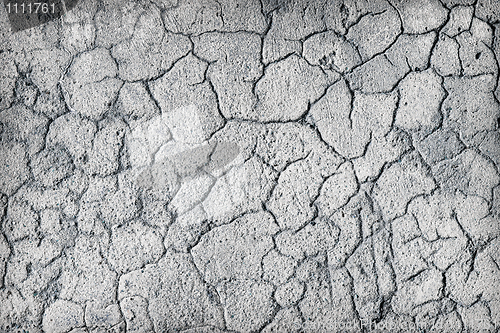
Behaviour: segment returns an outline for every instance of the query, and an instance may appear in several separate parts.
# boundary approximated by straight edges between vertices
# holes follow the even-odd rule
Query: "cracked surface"
[[[500,332],[500,114],[498,72],[500,57],[500,3],[492,0],[353,0],[337,1],[315,0],[80,0],[73,10],[45,24],[13,34],[3,5],[0,12],[0,331],[64,333],[171,332],[198,333],[247,332],[279,333],[298,332]]]

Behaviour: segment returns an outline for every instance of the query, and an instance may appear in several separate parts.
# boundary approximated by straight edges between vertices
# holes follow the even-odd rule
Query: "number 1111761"
[[[8,13],[11,14],[30,14],[34,13],[53,14],[55,13],[55,3],[50,4],[42,2],[26,3],[10,3],[10,2],[5,5]]]

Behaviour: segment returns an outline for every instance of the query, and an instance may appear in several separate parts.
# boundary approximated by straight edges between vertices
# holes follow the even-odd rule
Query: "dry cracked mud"
[[[500,1],[486,0],[82,0],[70,11],[48,23],[14,33],[2,5],[0,16],[0,332],[59,333],[177,332],[190,333],[255,332],[269,333],[388,332],[500,332],[500,91],[498,80],[500,53]]]

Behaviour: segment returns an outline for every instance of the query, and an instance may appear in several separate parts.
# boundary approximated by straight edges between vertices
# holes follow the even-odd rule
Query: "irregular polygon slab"
[[[223,126],[223,120],[218,111],[217,98],[209,83],[204,82],[204,74],[207,68],[207,64],[199,60],[193,56],[189,55],[176,63],[172,69],[160,78],[149,83],[149,87],[153,96],[158,103],[163,113],[174,122],[171,124],[182,130],[186,120],[179,116],[186,114],[186,113],[194,117],[188,124],[195,126],[200,127],[195,133],[202,131],[202,140],[206,139]]]
[[[441,85],[442,81],[441,77],[431,70],[427,70],[422,72],[413,72],[407,75],[399,84],[399,95],[400,93],[399,107],[396,114],[395,125],[400,127],[410,132],[417,131],[423,133],[429,133],[438,126],[441,119],[440,106],[445,96],[445,92]]]
[[[269,210],[276,216],[277,222],[282,229],[291,229],[296,230],[302,227],[314,217],[314,209],[312,205],[312,201],[317,195],[323,182],[323,179],[320,174],[313,172],[310,164],[305,160],[301,160],[292,164],[280,174],[276,187],[274,187],[271,197],[266,205]]]
[[[476,8],[475,15],[479,18],[487,22],[492,23],[498,23],[500,20],[500,9],[497,3],[493,0],[480,0],[475,4]]]
[[[250,332],[259,330],[263,325],[271,319],[276,305],[272,298],[273,288],[270,284],[263,282],[257,282],[250,280],[235,280],[237,281],[225,283],[218,291],[221,295],[221,302],[224,309],[226,322],[229,329],[241,332]]]
[[[500,131],[490,131],[486,136],[479,146],[480,151],[491,159],[496,165],[500,171]]]
[[[494,53],[484,42],[478,39],[469,32],[465,32],[456,37],[456,39],[460,46],[459,51],[459,55],[463,69],[463,74],[467,76],[475,76],[485,74],[492,74],[496,75],[498,72],[498,67]]]
[[[151,263],[159,259],[163,253],[163,249],[161,236],[157,231],[138,222],[125,226],[120,226],[112,229],[111,242],[108,256],[108,260],[110,264],[117,272],[124,273],[138,269],[142,267],[146,264]]]
[[[78,305],[72,302],[64,300],[56,300],[45,312],[43,318],[43,323],[42,323],[44,331],[58,333],[65,333],[74,328],[85,326],[83,309]]]
[[[61,77],[69,64],[71,59],[69,54],[65,51],[55,48],[54,49],[33,51],[30,56],[31,68],[32,68],[31,77],[34,84],[39,87],[40,90],[45,91],[49,91],[55,89]]]
[[[412,280],[404,284],[396,293],[391,303],[393,308],[396,313],[408,313],[415,307],[432,300],[437,300],[441,297],[443,285],[443,275],[438,269],[430,269],[421,273]]]
[[[121,88],[115,105],[117,110],[123,115],[128,118],[130,126],[134,128],[136,124],[142,120],[147,120],[160,112],[158,108],[147,91],[144,84],[141,82],[130,83],[126,82]]]
[[[346,204],[349,200],[356,192],[358,188],[357,180],[353,168],[352,163],[347,162],[340,166],[336,173],[327,179],[322,186],[318,199],[315,202],[318,207],[319,213],[324,216],[329,216],[335,212],[339,208]]]
[[[63,179],[67,177],[72,173],[74,165],[73,164],[70,156],[67,151],[58,147],[59,148],[51,148],[43,150],[33,158],[31,163],[33,174],[36,180],[40,181],[44,186],[51,187],[59,183]]]
[[[222,29],[224,25],[222,14],[222,7],[219,2],[212,0],[180,0],[176,6],[170,6],[162,12],[162,16],[166,30],[175,33],[198,35],[203,33]]]
[[[155,331],[170,330],[178,330],[207,325],[222,328],[224,324],[222,310],[216,302],[215,291],[208,288],[199,275],[195,266],[189,254],[179,254],[168,250],[163,258],[155,265],[146,265],[143,269],[134,271],[121,276],[118,289],[118,298],[121,302],[128,297],[140,296],[147,302],[140,302],[136,305],[145,313],[149,314]]]
[[[327,86],[327,78],[320,68],[311,66],[304,60],[296,55],[292,55],[283,60],[272,64],[267,67],[264,75],[256,84],[255,91],[259,101],[256,106],[252,119],[264,122],[277,121],[289,121],[296,120],[303,116],[309,105],[318,99],[324,92]]]
[[[131,39],[125,41],[113,47],[112,53],[118,64],[120,78],[127,81],[148,80],[156,77],[171,67],[174,62],[187,54],[191,48],[191,44],[189,40],[186,36],[178,35],[167,32],[165,34],[160,14],[156,9],[148,8],[138,19],[134,29],[134,33]]]
[[[452,159],[459,154],[465,149],[465,145],[459,140],[454,132],[447,130],[437,130],[421,141],[416,142],[416,146],[420,154],[429,165],[433,165],[443,160]]]
[[[411,149],[411,137],[405,132],[398,129],[393,129],[383,136],[376,136],[371,139],[364,155],[353,160],[353,164],[357,179],[362,183],[379,175],[383,167],[387,163],[394,162],[400,158],[404,153]]]
[[[493,92],[496,80],[493,75],[482,75],[473,77],[448,77],[444,79],[444,87],[449,94],[443,103],[442,108],[444,119],[443,124],[445,128],[449,128],[458,133],[460,138],[464,143],[469,144],[476,133],[485,130],[495,130],[497,127],[497,119],[500,114],[498,103],[495,99]]]
[[[428,67],[429,63],[430,54],[435,42],[437,34],[433,31],[419,35],[414,35],[404,34],[400,35],[396,41],[385,53],[389,61],[396,67],[399,72],[420,71]]]
[[[276,285],[282,284],[286,282],[294,273],[297,262],[293,259],[288,256],[286,256],[275,250],[271,250],[262,260],[263,274],[263,279],[271,282]]]
[[[390,8],[378,14],[368,14],[360,19],[360,21],[350,28],[346,38],[356,46],[363,62],[366,62],[374,56],[386,50],[396,39],[401,32],[401,22],[397,11],[392,8]]]
[[[272,236],[278,231],[278,227],[269,213],[260,212],[247,214],[242,217],[237,219],[230,224],[218,227],[212,230],[203,236],[200,241],[191,251],[196,265],[204,276],[205,281],[215,286],[222,280],[235,278],[246,279],[259,279],[262,273],[261,262],[263,257],[273,246]]]
[[[474,7],[470,6],[463,6],[459,5],[452,8],[450,12],[450,16],[448,21],[441,31],[443,33],[450,37],[454,37],[460,33],[464,31],[469,30],[473,16],[474,11]]]
[[[347,72],[357,65],[361,64],[361,58],[356,48],[349,42],[332,31],[328,31],[313,35],[306,40],[303,44],[303,55],[306,60],[313,65],[321,65],[324,69],[335,70],[341,72]]]
[[[273,16],[271,29],[268,32],[269,35],[282,37],[291,40],[300,40],[316,32],[323,31],[325,28],[325,24],[323,21],[324,6],[323,1],[317,0],[306,2],[298,0],[292,0],[285,6],[281,6],[278,10],[273,12]]]
[[[499,183],[500,179],[495,166],[490,160],[479,154],[474,149],[467,149],[452,160],[444,161],[433,167],[433,174],[440,185],[444,190],[452,192],[459,188],[464,194],[477,195],[489,201],[492,199],[492,189]]]
[[[15,65],[14,60],[11,54],[7,52],[3,52],[0,56],[0,67],[3,69],[0,73],[0,83],[1,81],[0,90],[0,110],[10,107],[13,100],[14,94],[15,82],[18,74],[17,69]]]
[[[222,114],[226,119],[235,118],[245,119],[252,117],[253,107],[257,101],[256,97],[253,93],[254,82],[262,75],[262,65],[260,61],[261,39],[258,35],[244,32],[240,32],[232,34],[212,33],[207,33],[193,39],[195,45],[194,50],[195,54],[205,60],[213,62],[209,67],[207,75],[213,85],[218,97],[220,109]],[[230,85],[226,84],[231,81]]]
[[[398,11],[401,17],[404,31],[405,33],[414,34],[422,34],[438,28],[445,23],[449,11],[444,7],[439,0],[426,0],[418,2],[410,0],[399,0],[394,2],[394,5]]]
[[[259,210],[262,206],[263,202],[268,198],[277,177],[277,173],[268,166],[262,163],[258,158],[254,157],[241,165],[234,167],[228,172],[217,180],[203,203],[203,207],[207,214],[208,218],[218,225],[227,223],[237,216],[250,211]]]
[[[354,90],[360,90],[366,93],[390,92],[400,80],[408,71],[407,67],[402,69],[397,67],[389,61],[386,55],[382,54],[376,56],[367,62],[360,66],[355,68],[352,72],[347,74],[346,78],[349,82],[350,87]]]
[[[459,75],[461,71],[461,67],[459,55],[459,45],[454,39],[450,38],[443,34],[439,38],[439,39],[434,49],[433,49],[430,61],[432,66],[440,75],[444,76],[455,75],[455,76]]]
[[[399,161],[383,171],[373,190],[374,199],[378,202],[381,207],[383,218],[387,221],[391,220],[405,212],[407,204],[413,197],[423,194],[429,194],[436,186],[435,182],[426,166],[418,153],[413,152],[406,155]]]
[[[29,170],[27,165],[28,161],[26,154],[26,150],[24,145],[17,143],[11,143],[3,142],[0,146],[0,192],[8,196],[12,196],[28,178],[29,174]]]
[[[340,155],[350,158],[357,157],[362,155],[369,141],[371,136],[377,136],[384,135],[389,131],[393,116],[393,112],[396,107],[397,94],[364,94],[357,91],[353,97],[344,79],[328,88],[326,95],[311,107],[310,113],[312,120],[316,125],[323,139],[335,149]]]
[[[224,24],[221,30],[229,32],[248,31],[255,32],[260,34],[264,33],[267,27],[266,20],[261,10],[261,3],[257,0],[227,0],[221,2],[222,18]]]
[[[45,116],[36,114],[29,108],[21,104],[15,104],[14,106],[0,113],[0,123],[2,126],[3,130],[0,134],[0,137],[5,141],[13,140],[22,143],[26,143],[27,153],[31,156],[40,151],[44,143],[44,139],[47,129],[48,120]]]

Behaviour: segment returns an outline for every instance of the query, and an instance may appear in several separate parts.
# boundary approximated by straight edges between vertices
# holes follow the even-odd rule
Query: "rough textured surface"
[[[72,10],[43,25],[12,33],[5,0],[0,7],[0,332],[61,333],[195,333],[500,332],[500,91],[498,80],[500,53],[500,2],[491,0],[81,0],[71,2]]]

